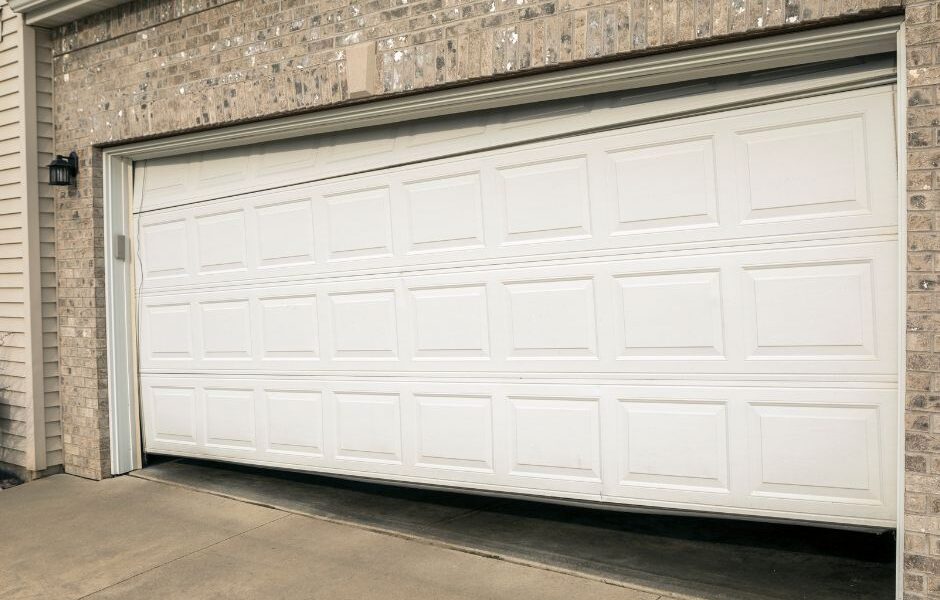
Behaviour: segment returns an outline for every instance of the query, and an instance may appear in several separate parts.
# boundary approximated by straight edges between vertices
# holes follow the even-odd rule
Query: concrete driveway
[[[668,596],[447,549],[435,545],[328,522],[134,477],[120,477],[95,483],[67,475],[56,475],[0,492],[0,599],[154,598],[367,599],[532,599],[652,600]]]

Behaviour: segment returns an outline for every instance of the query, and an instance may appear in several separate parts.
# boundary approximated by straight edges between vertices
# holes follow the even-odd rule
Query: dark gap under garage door
[[[797,600],[883,599],[893,597],[895,548],[893,532],[870,532],[687,516],[641,514],[411,488],[188,459],[171,460],[151,455],[150,466],[135,475],[286,510],[431,540],[513,560],[530,561],[628,584],[716,599],[751,600],[766,599]]]

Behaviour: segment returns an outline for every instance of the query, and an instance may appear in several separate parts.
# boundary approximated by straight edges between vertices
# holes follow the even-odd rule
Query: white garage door
[[[892,89],[881,87],[638,126],[546,139],[543,133],[613,121],[631,108],[603,98],[350,133],[136,163],[135,177],[140,381],[146,451],[432,484],[619,503],[855,523],[894,524],[897,446],[897,188]]]

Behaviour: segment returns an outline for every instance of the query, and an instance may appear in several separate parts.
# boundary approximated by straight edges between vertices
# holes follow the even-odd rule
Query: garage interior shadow
[[[136,475],[294,512],[396,532],[514,560],[529,561],[618,582],[704,598],[744,600],[772,599],[795,600],[887,599],[894,597],[895,541],[894,531],[864,531],[673,514],[648,514],[416,488],[230,464],[148,455],[148,466]]]

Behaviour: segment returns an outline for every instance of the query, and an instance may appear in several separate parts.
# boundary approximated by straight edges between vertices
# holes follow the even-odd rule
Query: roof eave
[[[76,20],[82,17],[102,11],[123,3],[129,0],[8,0],[9,7],[15,12],[23,14],[26,24],[41,27],[50,28],[59,26]]]

